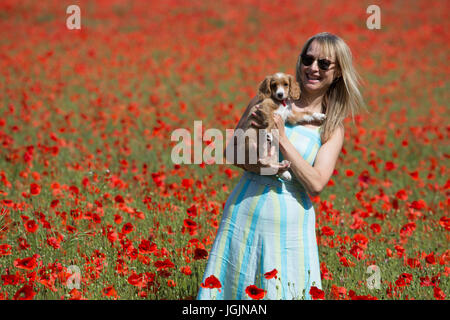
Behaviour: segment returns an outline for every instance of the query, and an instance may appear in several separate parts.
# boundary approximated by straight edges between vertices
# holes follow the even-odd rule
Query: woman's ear
[[[258,93],[258,98],[259,100],[263,100],[271,97],[271,93],[270,82],[271,78],[272,77],[268,76],[260,83]]]
[[[298,83],[291,74],[287,77],[289,78],[290,91],[289,93],[292,99],[297,100],[299,99],[300,95],[300,87]]]

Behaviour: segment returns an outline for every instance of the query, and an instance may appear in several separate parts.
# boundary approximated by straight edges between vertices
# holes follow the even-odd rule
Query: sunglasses
[[[327,59],[317,59],[318,63],[318,67],[322,70],[327,71],[333,62]],[[305,54],[301,56],[301,61],[303,65],[308,66],[312,65],[316,59],[316,58],[310,55]]]

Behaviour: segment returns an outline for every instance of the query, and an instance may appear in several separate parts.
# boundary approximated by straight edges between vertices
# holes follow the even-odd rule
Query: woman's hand
[[[285,132],[285,126],[284,121],[280,115],[278,114],[274,114],[275,128],[276,129],[278,129],[278,133],[279,139],[280,142],[285,141],[287,138]]]
[[[265,120],[263,116],[261,111],[259,109],[261,105],[260,106],[259,104],[255,106],[256,111],[252,112],[250,117],[253,119],[251,123],[254,128],[258,129],[262,129],[267,128],[268,124]]]

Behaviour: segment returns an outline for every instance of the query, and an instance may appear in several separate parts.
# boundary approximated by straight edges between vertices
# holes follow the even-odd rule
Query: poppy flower
[[[128,222],[129,223],[124,224],[122,228],[122,232],[123,234],[127,234],[131,233],[134,229],[134,228],[133,224],[132,224]]]
[[[375,234],[379,234],[381,231],[381,226],[379,224],[375,223],[374,223],[372,224],[371,224],[370,228]]]
[[[37,184],[35,183],[31,183],[30,186],[30,194],[33,195],[39,195],[41,191],[41,187]]]
[[[183,223],[186,228],[195,230],[197,227],[197,223],[191,219],[184,219]]]
[[[194,258],[195,260],[206,259],[208,255],[208,253],[205,249],[197,248],[194,251]]]
[[[188,216],[192,217],[196,217],[197,215],[197,209],[195,205],[193,205],[187,209],[187,212]]]
[[[192,270],[191,270],[190,266],[184,266],[180,268],[180,272],[181,272],[186,275],[190,275],[192,274]]]
[[[277,275],[278,271],[276,269],[272,269],[274,270],[265,273],[264,276],[266,279],[270,279],[274,278],[277,279]]]
[[[222,287],[221,283],[220,282],[214,275],[211,275],[205,279],[204,283],[201,283],[201,287],[204,288],[214,289],[215,288],[219,289],[219,292],[221,292],[220,288]]]
[[[0,257],[3,256],[11,255],[11,247],[12,249],[11,245],[7,244],[1,244],[0,247]]]
[[[408,237],[412,235],[416,228],[416,224],[415,222],[411,222],[406,224],[401,228],[400,233],[400,235],[404,237]]]
[[[36,293],[38,293],[33,291],[33,287],[29,285],[24,285],[23,287],[18,290],[15,294],[13,298],[13,300],[32,300],[36,294]]]
[[[314,286],[311,286],[309,293],[311,296],[313,300],[324,299],[325,295],[324,291]]]
[[[123,203],[125,202],[123,197],[120,195],[116,195],[114,199],[115,202],[118,203]]]
[[[339,260],[342,265],[346,267],[351,267],[355,266],[355,263],[354,263],[350,260],[343,256],[343,257],[339,258],[341,259]]]
[[[80,300],[84,299],[82,297],[81,291],[80,291],[75,288],[73,288],[69,293],[70,297],[69,300]]]
[[[156,251],[157,249],[157,245],[154,243],[150,243],[150,241],[145,239],[144,238],[138,246],[139,252],[143,254],[149,254]]]
[[[257,286],[253,285],[250,285],[246,287],[245,291],[248,296],[254,300],[258,300],[263,299],[266,294],[267,291],[259,288]]]
[[[326,236],[333,236],[334,234],[334,230],[328,226],[323,226],[321,230],[321,233]]]
[[[321,262],[320,265],[321,278],[324,280],[332,280],[333,278],[332,274],[328,269],[325,263],[326,262]]]
[[[436,264],[436,260],[433,252],[431,253],[425,257],[425,261],[429,264],[433,265]]]
[[[146,281],[144,275],[146,274],[138,274],[134,272],[127,278],[128,283],[139,288],[144,288],[142,287],[146,286]]]
[[[407,200],[408,198],[408,196],[405,190],[402,189],[400,190],[395,194],[396,198],[400,199],[401,200]]]
[[[13,263],[16,268],[27,270],[32,270],[37,267],[36,258],[36,254],[35,256],[22,259],[19,258],[13,261],[15,262]]]
[[[154,263],[154,265],[157,269],[158,271],[162,269],[173,268],[175,267],[174,263],[169,260],[170,259],[166,259],[163,261],[159,260]]]
[[[110,286],[106,287],[102,289],[102,296],[113,297],[117,297],[117,293],[113,285]]]
[[[331,292],[332,296],[336,299],[346,299],[347,289],[344,287],[337,287],[334,283],[331,288]]]
[[[385,170],[387,171],[391,171],[397,168],[397,166],[394,162],[390,161],[387,161],[385,164]]]
[[[434,293],[434,295],[435,299],[440,300],[445,300],[446,296],[442,289],[438,288],[440,287],[435,286],[433,291]]]

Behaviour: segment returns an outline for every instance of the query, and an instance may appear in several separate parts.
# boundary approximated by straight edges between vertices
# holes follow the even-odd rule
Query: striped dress
[[[226,202],[215,240],[211,249],[202,282],[212,274],[223,284],[221,289],[200,288],[197,299],[245,300],[250,298],[245,291],[247,286],[254,285],[267,291],[265,299],[310,299],[309,289],[313,285],[321,289],[321,283],[318,250],[315,233],[315,213],[310,199],[304,188],[292,173],[292,181],[286,182],[274,176],[263,176],[245,171]],[[285,130],[287,137],[301,155],[312,166],[321,144],[319,128],[312,129],[300,125],[292,126],[286,123]],[[266,279],[263,274],[272,270],[277,269],[277,278]]]

